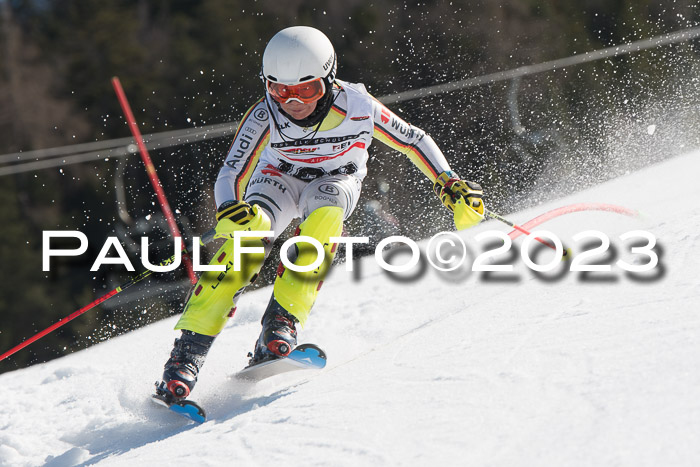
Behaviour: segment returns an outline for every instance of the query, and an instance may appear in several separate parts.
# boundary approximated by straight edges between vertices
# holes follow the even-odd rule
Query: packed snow
[[[236,314],[214,344],[192,397],[205,407],[209,420],[198,426],[148,400],[177,334],[172,328],[177,318],[168,319],[54,361],[0,375],[0,464],[9,466],[130,465],[468,465],[577,465],[692,466],[700,464],[700,317],[696,303],[700,298],[699,263],[696,255],[700,248],[700,153],[692,153],[661,163],[565,198],[506,216],[519,224],[554,208],[575,203],[609,203],[642,212],[640,218],[598,211],[567,214],[536,228],[554,232],[575,252],[596,247],[572,241],[573,235],[590,229],[605,232],[615,249],[590,261],[613,265],[611,272],[535,275],[516,254],[498,256],[498,262],[516,264],[514,273],[477,273],[465,266],[452,273],[439,273],[423,262],[416,273],[402,273],[400,280],[379,268],[372,257],[362,259],[351,273],[340,263],[326,282],[300,341],[317,343],[328,353],[328,366],[322,371],[281,375],[256,384],[235,381],[230,376],[245,365],[259,330],[259,320],[270,295],[270,288],[244,294]],[[635,254],[618,236],[637,229],[652,233],[658,240],[659,265],[647,273],[627,274],[614,264],[618,258],[639,266],[649,260],[642,254]],[[484,231],[510,231],[504,224],[492,220],[460,234],[476,253],[484,249],[474,238]],[[550,251],[536,255],[540,264],[549,261]],[[523,237],[515,239],[512,250],[518,253]],[[403,253],[394,258],[397,263],[408,259]]]

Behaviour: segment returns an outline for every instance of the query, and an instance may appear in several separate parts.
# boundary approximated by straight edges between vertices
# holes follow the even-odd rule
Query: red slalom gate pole
[[[554,209],[526,222],[523,226],[523,228],[532,228],[557,217],[568,214],[587,211],[599,211],[610,212],[631,217],[640,217],[640,213],[635,210],[616,205],[604,203],[578,203],[569,205]]]
[[[118,287],[86,306],[78,310],[42,331],[2,354],[0,357],[0,361],[1,361],[10,356],[53,331],[105,301],[122,291],[124,287]]]
[[[5,359],[74,319],[137,283],[149,277],[154,272],[148,269],[133,277],[128,281],[87,305],[83,307],[26,340],[20,344],[0,355],[0,361]],[[205,245],[213,240],[216,233],[215,229],[205,232],[200,240],[200,245]],[[171,264],[176,259],[177,253],[176,254],[158,264],[158,266],[166,266]],[[184,258],[188,251],[184,246],[180,252]]]
[[[118,294],[127,288],[137,283],[151,275],[153,271],[147,269],[138,275],[132,278],[127,282],[104,295],[91,303],[76,311],[16,346],[0,355],[0,361],[1,361],[60,327],[88,311],[112,297]],[[176,254],[160,263],[159,266],[164,266],[170,264],[175,260],[177,253]],[[181,253],[185,254],[187,251],[184,247]]]
[[[171,231],[173,237],[181,237],[181,235],[157,174],[129,104],[121,84],[119,78],[115,76],[111,80],[130,129],[139,149],[140,154],[152,185],[156,193],[159,204]],[[192,284],[197,283],[197,278],[194,272],[192,264],[188,256],[184,254],[183,261],[185,264],[189,278]]]

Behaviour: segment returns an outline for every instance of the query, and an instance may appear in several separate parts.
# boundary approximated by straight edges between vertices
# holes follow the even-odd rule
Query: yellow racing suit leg
[[[274,284],[273,291],[275,300],[290,314],[294,316],[303,326],[315,301],[322,282],[332,262],[337,244],[330,244],[330,237],[340,237],[343,227],[344,209],[334,206],[325,206],[316,209],[301,223],[298,235],[311,237],[319,241],[323,246],[325,260],[314,270],[306,272],[298,272],[281,266]],[[297,266],[307,266],[312,264],[316,261],[318,253],[315,247],[309,243],[300,242],[295,245],[297,254],[292,262]]]
[[[233,267],[233,240],[229,238],[221,247],[210,262],[210,265],[225,265],[226,271],[204,271],[199,280],[192,290],[182,315],[175,328],[191,331],[210,336],[215,336],[222,330],[235,307],[236,294],[255,280],[265,260],[266,253],[247,253],[241,255],[242,260],[240,270],[236,272]],[[241,246],[252,247],[269,247],[263,239],[241,239]]]

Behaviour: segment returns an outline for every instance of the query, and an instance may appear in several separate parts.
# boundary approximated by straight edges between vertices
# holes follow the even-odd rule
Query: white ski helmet
[[[329,39],[320,31],[314,28],[305,26],[294,26],[282,30],[273,36],[267,45],[263,55],[261,78],[277,83],[293,85],[319,78],[324,80],[328,89],[335,78],[337,67],[337,58],[333,47]]]

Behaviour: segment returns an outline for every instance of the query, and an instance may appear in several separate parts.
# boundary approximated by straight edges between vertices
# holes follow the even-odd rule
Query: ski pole
[[[531,235],[531,232],[522,227],[495,213],[491,211],[485,209],[484,214],[491,218],[499,221],[517,230],[526,235]],[[552,249],[556,250],[556,246],[546,240],[536,237],[534,239]],[[568,259],[571,253],[571,250],[567,248],[563,248],[562,259]]]
[[[91,303],[83,307],[31,337],[20,344],[0,355],[0,361],[5,359],[62,326],[81,315],[118,294],[137,283],[145,279],[151,275],[153,271],[147,269],[123,284],[114,289]],[[212,229],[204,234],[200,240],[200,245],[205,245],[214,239],[215,229]],[[177,253],[157,265],[159,266],[166,266],[172,263],[175,259]],[[187,254],[187,250],[184,246],[180,253]]]
[[[121,106],[128,124],[138,148],[146,169],[149,179],[156,194],[158,202],[165,217],[173,237],[180,237],[180,232],[156,171],[145,144],[119,78],[115,76],[112,79],[112,84]],[[195,284],[197,280],[192,264],[186,252],[183,259],[191,284]]]

